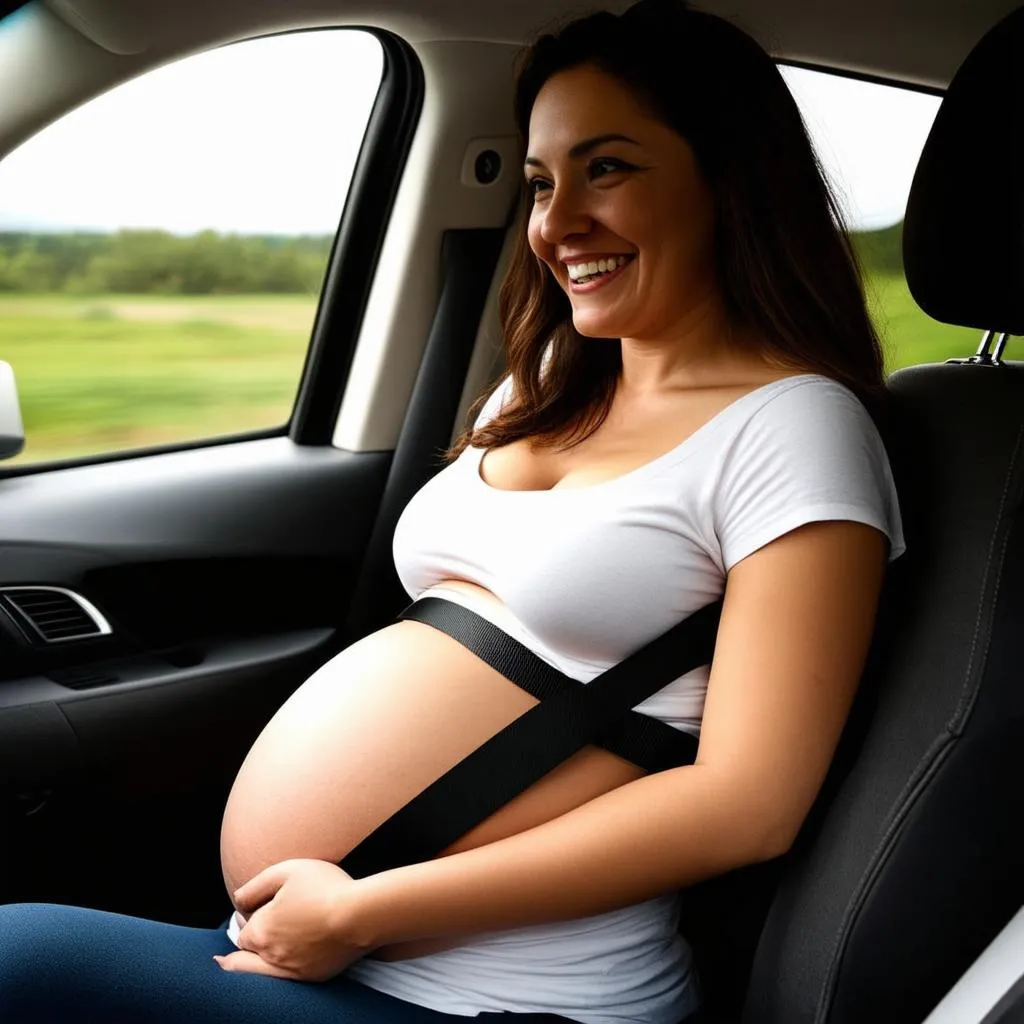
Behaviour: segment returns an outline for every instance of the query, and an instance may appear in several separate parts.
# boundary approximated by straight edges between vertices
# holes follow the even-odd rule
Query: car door
[[[332,93],[295,98],[293,107],[258,108],[239,80],[217,73],[193,89],[170,113],[154,114],[155,92],[105,115],[114,133],[135,143],[105,154],[110,174],[139,154],[150,120],[162,118],[153,139],[176,131],[194,150],[175,176],[129,181],[152,212],[173,207],[185,219],[158,230],[104,220],[104,207],[119,198],[98,177],[78,220],[46,223],[30,185],[51,174],[50,214],[103,146],[94,134],[63,133],[59,146],[38,136],[0,165],[0,338],[0,357],[14,365],[26,427],[26,452],[0,468],[0,900],[69,902],[186,923],[214,924],[226,903],[218,866],[218,820],[235,771],[262,726],[291,691],[342,644],[391,464],[390,450],[350,452],[330,443],[377,262],[422,101],[422,73],[412,49],[390,34],[359,32],[361,49],[378,55],[358,128],[336,113],[353,100],[336,53],[329,64]],[[231,132],[240,118],[250,124],[257,152],[215,204],[223,213],[263,163],[276,167],[272,147],[288,147],[285,129],[300,113],[324,135],[357,130],[348,192],[344,168],[333,167],[335,224],[325,238],[305,238],[303,224],[265,227],[266,203],[294,212],[316,176],[298,155],[286,175],[263,183],[265,205],[247,210],[259,238],[230,223],[216,231],[188,221],[189,203],[160,203],[177,190],[195,201],[215,172],[196,112],[215,102],[217,88],[231,93],[213,133]],[[286,361],[279,355],[275,304],[257,294],[276,286],[240,279],[257,265],[288,276],[283,252],[304,272],[307,320]],[[265,38],[236,46],[264,46],[258,67],[296,76],[312,58],[286,54]],[[88,261],[69,271],[66,265],[92,244]],[[303,244],[323,260],[312,273]]]

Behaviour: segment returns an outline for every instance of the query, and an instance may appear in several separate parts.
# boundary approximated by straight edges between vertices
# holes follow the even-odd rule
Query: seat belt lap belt
[[[558,671],[487,620],[457,603],[429,596],[411,604],[397,618],[424,622],[450,635],[506,677],[541,701],[478,747],[379,826],[339,863],[354,878],[433,858],[587,744],[596,744],[652,772],[694,763],[698,739],[632,709],[681,675],[711,663],[723,599],[708,604],[585,685]]]

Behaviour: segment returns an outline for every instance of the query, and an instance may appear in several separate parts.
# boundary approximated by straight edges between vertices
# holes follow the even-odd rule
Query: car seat
[[[794,848],[782,860],[737,872],[686,891],[681,930],[692,941],[705,986],[707,1021],[752,1024],[919,1024],[1024,902],[1024,536],[1020,519],[1024,478],[1024,364],[1000,359],[1007,334],[1024,334],[1024,166],[1022,155],[1024,8],[999,23],[972,51],[949,86],[920,160],[907,207],[903,240],[906,277],[917,303],[934,319],[987,332],[976,356],[900,370],[889,377],[892,422],[883,430],[899,492],[908,551],[889,570],[862,688],[830,776]]]

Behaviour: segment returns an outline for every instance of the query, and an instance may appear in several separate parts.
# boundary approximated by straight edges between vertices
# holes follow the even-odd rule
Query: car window
[[[981,332],[942,324],[928,317],[911,298],[903,272],[900,250],[903,218],[915,167],[940,103],[940,96],[796,67],[780,68],[797,101],[822,164],[840,199],[864,271],[868,304],[885,352],[887,372],[909,365],[974,354]]]
[[[352,30],[319,30],[251,40],[193,56],[143,75],[85,104],[37,134],[0,162],[0,358],[13,364],[27,433],[25,450],[13,464],[91,455],[281,427],[287,422],[296,396],[329,252],[382,73],[382,47],[371,33]]]

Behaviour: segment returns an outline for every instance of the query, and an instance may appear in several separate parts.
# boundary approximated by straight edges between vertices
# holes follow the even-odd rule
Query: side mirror
[[[8,363],[0,361],[0,459],[11,458],[21,452],[25,443],[24,430],[13,369]]]

